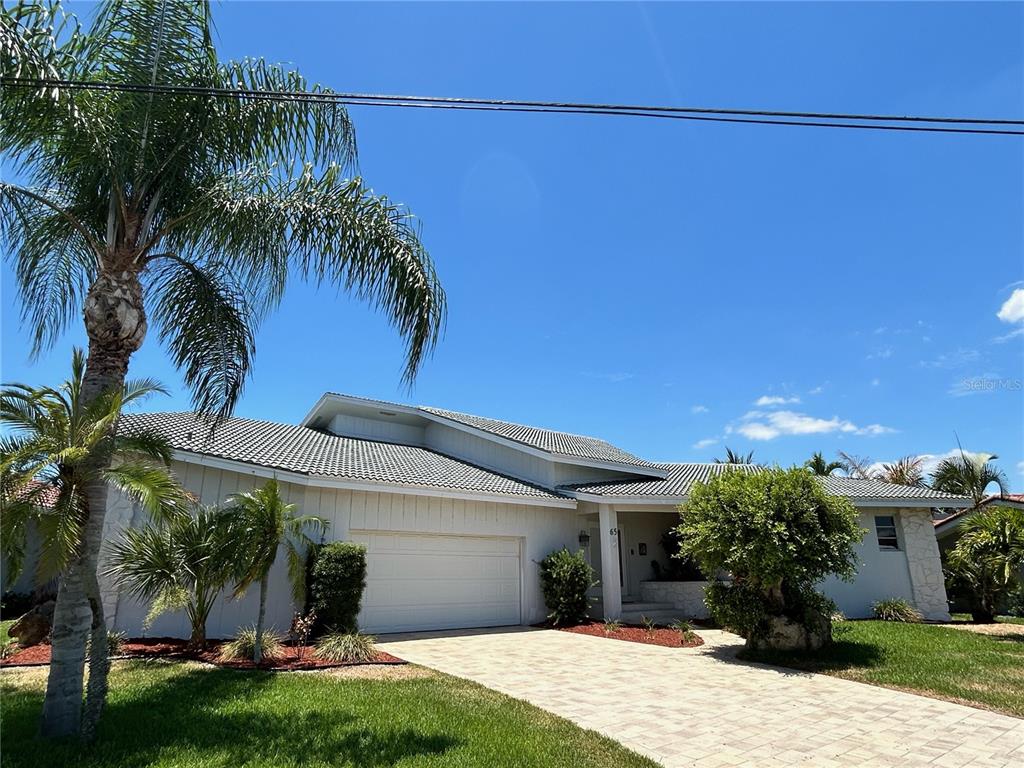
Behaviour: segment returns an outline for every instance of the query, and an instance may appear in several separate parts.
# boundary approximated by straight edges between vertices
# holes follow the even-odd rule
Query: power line
[[[911,116],[731,109],[562,102],[524,101],[448,97],[296,91],[256,91],[247,89],[165,85],[100,83],[80,80],[0,78],[0,85],[27,88],[51,87],[108,92],[132,92],[150,94],[195,96],[316,104],[527,113],[545,113],[637,117],[709,122],[937,133],[1003,135],[1024,135],[1024,131],[992,126],[1024,126],[1024,120],[1003,119]]]

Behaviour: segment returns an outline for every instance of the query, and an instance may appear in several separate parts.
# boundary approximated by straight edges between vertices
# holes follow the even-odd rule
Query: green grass
[[[64,765],[80,768],[170,768],[240,768],[306,766],[356,766],[363,768],[390,766],[610,766],[654,768],[654,764],[611,740],[521,702],[468,682],[440,675],[391,680],[342,678],[319,674],[290,674],[214,669],[190,663],[116,662],[111,677],[111,694],[96,743],[88,748],[73,744],[51,744],[35,739],[45,680],[43,672],[3,672],[0,682],[3,704],[2,735],[4,768]]]
[[[826,674],[914,692],[995,710],[1024,717],[1024,635],[982,635],[963,630],[935,626],[874,621],[848,621],[835,624],[833,645],[819,652],[741,652],[740,658]]]
[[[9,628],[18,620],[16,619],[8,619],[0,621],[0,647],[4,647],[15,644],[17,642],[15,638],[10,637],[8,633]]]

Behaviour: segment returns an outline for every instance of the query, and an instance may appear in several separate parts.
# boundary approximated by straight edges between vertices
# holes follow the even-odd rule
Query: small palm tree
[[[883,463],[880,469],[873,473],[872,479],[894,484],[912,487],[922,487],[926,485],[922,467],[922,461],[920,457],[907,455],[891,463]]]
[[[74,318],[82,317],[90,344],[82,394],[86,401],[123,385],[131,358],[142,345],[151,324],[192,391],[196,410],[229,415],[250,373],[259,321],[282,300],[286,284],[296,278],[336,287],[379,308],[405,341],[405,378],[410,382],[440,336],[445,316],[445,296],[410,212],[370,189],[358,175],[354,128],[342,103],[304,98],[302,93],[329,90],[307,83],[300,73],[258,58],[222,62],[215,48],[210,3],[193,0],[104,0],[85,26],[55,0],[18,0],[0,6],[0,153],[25,182],[0,181],[0,248],[11,261],[28,331],[36,351],[50,347]],[[81,703],[70,694],[57,703],[48,687],[43,732],[50,736],[71,735],[79,731]],[[70,592],[57,597],[60,606],[94,576],[98,542],[89,538],[64,578]],[[86,632],[54,636],[52,670],[85,650]],[[105,512],[105,486],[98,482],[86,491],[100,530]],[[146,93],[117,87],[125,84],[190,89],[185,92]],[[264,92],[264,98],[228,97],[236,90]],[[39,81],[74,81],[87,87],[64,87]]]
[[[814,453],[804,466],[817,476],[829,476],[836,470],[844,468],[842,462],[836,461],[828,462],[824,459],[823,455],[820,451]]]
[[[228,512],[234,515],[236,530],[241,546],[238,556],[239,574],[235,594],[240,595],[254,583],[259,583],[259,606],[252,660],[258,664],[261,660],[269,573],[282,546],[286,551],[288,573],[294,601],[299,604],[304,600],[306,567],[303,555],[314,542],[306,531],[322,536],[328,525],[327,521],[315,515],[297,515],[295,504],[285,503],[276,479],[272,479],[262,487],[249,492],[236,494],[228,499]]]
[[[748,465],[753,463],[753,450],[744,455],[733,451],[727,446],[725,447],[726,455],[725,459],[713,458],[714,463],[721,464]]]
[[[1007,482],[1006,477],[992,462],[999,457],[993,454],[981,453],[970,454],[960,449],[960,455],[944,459],[939,464],[932,474],[932,487],[937,490],[971,497],[977,507],[985,497],[987,488],[994,483],[1001,494],[1005,492]]]
[[[960,525],[961,536],[956,545],[949,553],[948,560],[952,584],[969,591],[972,617],[976,623],[993,623],[997,605],[1021,582],[1021,571],[1024,566],[1024,510],[996,506],[976,512]]]
[[[144,622],[147,626],[166,611],[185,610],[190,624],[190,646],[198,649],[206,646],[206,623],[217,597],[237,572],[238,555],[243,548],[232,515],[213,507],[198,506],[194,511],[176,516],[168,521],[126,530],[120,540],[111,546],[106,574],[132,595],[151,604]]]
[[[0,545],[16,573],[22,566],[28,527],[34,522],[43,540],[35,576],[38,582],[58,575],[61,591],[74,585],[69,573],[83,552],[97,549],[103,532],[89,508],[95,501],[89,491],[96,482],[116,488],[156,517],[167,517],[183,510],[187,496],[167,470],[172,448],[157,434],[143,430],[112,436],[107,429],[125,407],[163,389],[151,380],[134,381],[87,401],[83,394],[85,362],[82,350],[74,349],[70,379],[57,388],[8,384],[0,393],[0,421],[8,432],[0,438],[0,484],[4,515],[0,516]],[[84,631],[91,635],[89,689],[86,707],[85,736],[91,736],[105,700],[107,660],[107,631],[94,563],[87,561],[86,578],[70,592],[74,600],[61,603],[53,618],[54,652],[69,633]],[[76,656],[55,656],[47,684],[61,696],[74,698],[81,710],[84,649]]]

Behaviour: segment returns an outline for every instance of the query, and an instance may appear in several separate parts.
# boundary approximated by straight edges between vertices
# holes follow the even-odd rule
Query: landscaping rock
[[[47,639],[50,635],[55,606],[55,602],[50,600],[35,607],[9,628],[8,633],[12,637],[16,638],[20,646],[25,647],[36,645]]]
[[[816,615],[809,621],[810,627],[782,616],[772,617],[767,635],[761,638],[748,638],[747,643],[748,647],[757,650],[769,649],[786,651],[799,650],[818,650],[832,642],[831,621],[827,616]]]

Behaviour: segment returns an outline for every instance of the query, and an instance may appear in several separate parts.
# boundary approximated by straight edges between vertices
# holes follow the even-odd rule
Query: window
[[[895,550],[899,549],[895,520],[893,516],[875,516],[875,525],[879,548],[883,550]]]

